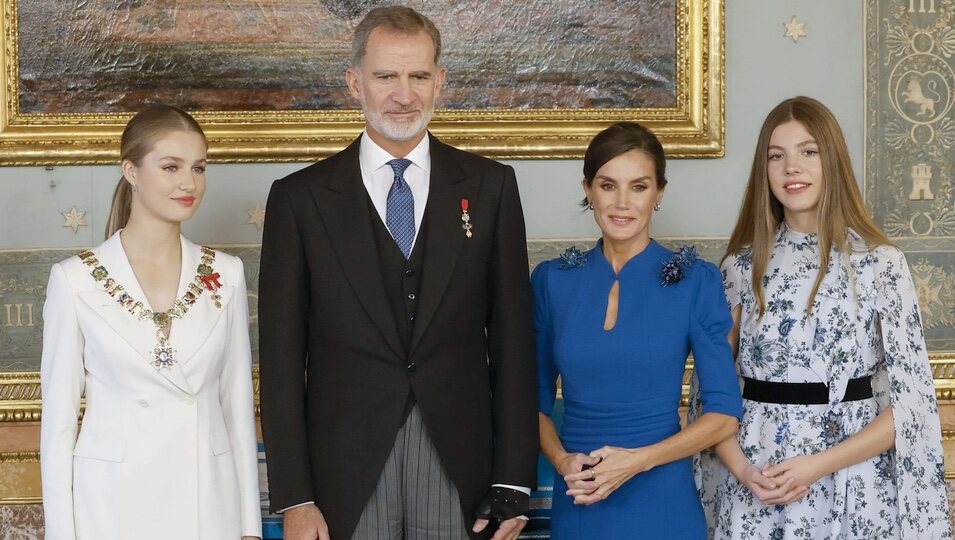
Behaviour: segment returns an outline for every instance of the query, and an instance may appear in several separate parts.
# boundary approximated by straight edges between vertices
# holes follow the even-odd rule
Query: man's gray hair
[[[392,32],[411,35],[423,31],[431,38],[435,49],[434,62],[438,65],[442,48],[440,32],[429,18],[408,7],[402,6],[384,6],[369,11],[356,27],[352,42],[352,50],[351,67],[355,68],[359,66],[366,53],[367,45],[371,32],[377,28],[381,27]]]

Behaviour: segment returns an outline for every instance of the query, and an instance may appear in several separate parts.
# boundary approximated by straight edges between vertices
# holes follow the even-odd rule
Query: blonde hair
[[[849,244],[847,231],[851,227],[864,241],[868,250],[880,245],[891,245],[890,240],[874,222],[865,207],[859,191],[842,131],[832,112],[820,102],[809,97],[799,96],[784,101],[775,107],[766,118],[759,133],[751,171],[738,219],[723,259],[747,247],[751,248],[752,262],[752,285],[757,304],[757,312],[761,318],[765,308],[765,296],[762,281],[766,271],[779,226],[784,218],[784,209],[769,187],[767,166],[769,141],[776,126],[793,121],[801,123],[817,142],[825,184],[817,209],[818,239],[820,262],[820,268],[809,297],[806,312],[811,313],[814,299],[829,265],[830,251],[834,244],[842,254],[848,254],[852,248]]]
[[[157,141],[170,132],[179,131],[196,132],[202,137],[207,146],[208,142],[202,129],[195,119],[186,112],[178,108],[162,104],[152,104],[137,113],[127,124],[122,134],[120,149],[120,163],[127,160],[138,166],[143,158],[150,152]],[[125,226],[130,217],[132,198],[132,188],[125,176],[121,176],[115,189],[105,231],[106,239]]]

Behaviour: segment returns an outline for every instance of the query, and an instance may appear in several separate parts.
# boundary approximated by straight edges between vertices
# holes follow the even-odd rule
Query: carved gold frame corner
[[[614,121],[638,120],[658,133],[669,157],[719,157],[724,155],[725,51],[724,0],[676,0],[676,32],[677,54],[676,107],[664,108],[579,109],[516,109],[436,110],[430,130],[445,142],[495,158],[580,158],[593,135]],[[3,37],[4,51],[0,61],[0,164],[13,165],[116,163],[118,159],[118,139],[130,113],[62,114],[28,114],[20,112],[19,93],[17,0],[1,0],[0,33]],[[220,162],[268,162],[313,161],[342,149],[361,131],[364,120],[359,109],[296,111],[196,111],[210,141],[210,159]]]

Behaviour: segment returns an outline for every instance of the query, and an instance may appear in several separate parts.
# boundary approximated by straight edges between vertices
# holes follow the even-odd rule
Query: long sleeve
[[[717,383],[726,377],[723,356],[727,356],[735,394],[731,400],[739,401],[739,414],[734,414],[742,420],[742,400],[736,363],[726,335],[732,323],[732,318],[727,311],[728,323],[724,322],[721,313],[743,303],[743,291],[744,283],[741,272],[740,259],[735,254],[726,258],[721,265],[722,283],[715,284],[723,291],[715,300],[709,295],[705,295],[708,301],[701,300],[694,311],[694,318],[702,320],[691,325],[692,331],[704,341],[710,340],[706,327],[722,333],[722,342],[706,349],[716,353],[716,362],[709,362],[700,355],[695,344],[691,344],[695,360],[694,370],[690,383],[687,423],[691,423],[700,417],[704,411],[712,411],[715,404],[712,396],[703,397],[703,389],[711,391],[714,382],[708,368],[717,368]],[[710,528],[716,520],[725,499],[724,489],[720,485],[732,475],[710,447],[693,456],[694,477]],[[698,286],[709,293],[711,277],[707,275],[707,279],[701,281]],[[703,316],[711,310],[716,316]],[[719,396],[720,400],[726,402],[726,396]],[[728,387],[729,382],[723,381],[723,385]],[[707,268],[707,274],[712,272]]]
[[[241,260],[235,259],[236,264],[229,274],[235,276],[235,295],[229,305],[229,337],[224,365],[219,382],[219,394],[227,429],[229,433],[238,479],[242,536],[262,536],[257,449],[251,370],[252,359],[248,328],[248,302],[246,281]]]
[[[77,437],[80,400],[84,390],[85,378],[83,355],[85,341],[77,319],[74,295],[61,264],[54,264],[51,270],[43,311],[44,325],[41,365],[42,413],[40,448],[43,502],[46,536],[48,540],[75,540],[73,492],[73,452]]]
[[[263,433],[266,449],[271,510],[275,511],[315,500],[307,441],[305,373],[308,359],[309,289],[308,273],[302,237],[289,196],[282,181],[273,184],[268,200],[262,245],[259,288],[260,392]]]
[[[529,281],[525,229],[522,210],[513,169],[507,167],[500,198],[488,279],[489,310],[487,323],[488,359],[491,378],[492,410],[495,440],[492,470],[493,483],[523,486],[535,486],[538,447],[536,406],[533,385],[537,379],[534,357],[533,326],[533,299]]]
[[[696,287],[694,308],[690,315],[690,343],[694,358],[694,368],[699,381],[702,404],[702,413],[716,412],[742,418],[742,399],[734,364],[732,352],[727,337],[732,325],[732,320],[725,299],[720,271],[712,263],[699,261],[690,271],[695,273]]]
[[[889,379],[889,394],[893,410],[896,435],[896,477],[902,538],[951,538],[944,472],[940,425],[934,387],[915,289],[904,254],[894,247],[883,246],[876,250],[876,304],[885,355],[884,365]]]
[[[541,263],[535,268],[531,278],[535,301],[534,314],[534,323],[536,335],[536,351],[538,374],[538,406],[540,412],[548,415],[552,413],[556,396],[558,372],[553,356],[553,345],[554,335],[548,295],[548,274],[550,262],[546,261]]]

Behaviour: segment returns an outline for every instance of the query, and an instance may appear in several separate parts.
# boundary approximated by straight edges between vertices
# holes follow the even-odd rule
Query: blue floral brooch
[[[575,245],[566,249],[564,253],[560,257],[559,269],[569,269],[583,267],[586,262],[586,257],[584,253],[579,250]]]
[[[683,279],[686,269],[699,257],[694,246],[686,246],[684,245],[669,259],[663,263],[660,274],[661,280],[661,284],[665,287],[676,283]]]

